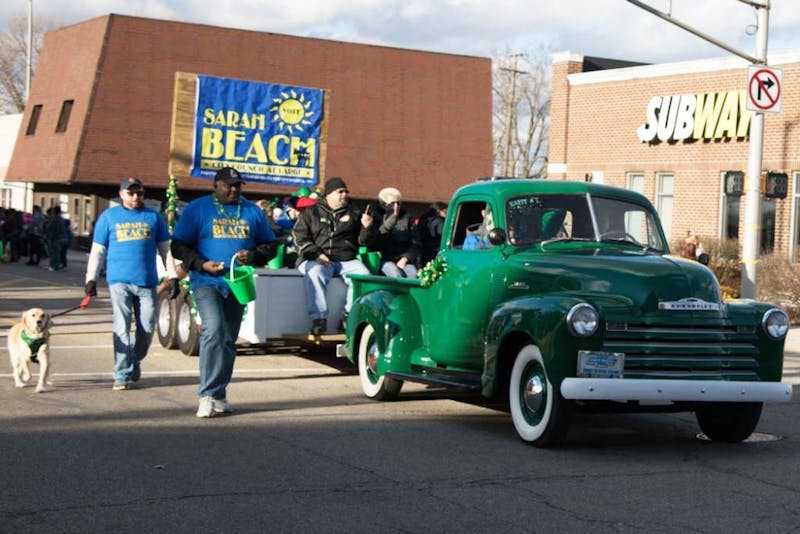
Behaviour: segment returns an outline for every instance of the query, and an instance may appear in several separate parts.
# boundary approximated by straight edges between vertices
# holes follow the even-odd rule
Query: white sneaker
[[[215,413],[232,413],[233,411],[230,405],[226,399],[213,399],[213,409]]]
[[[215,411],[214,408],[214,399],[210,396],[202,396],[199,401],[199,406],[196,415],[200,418],[208,418],[213,416]]]

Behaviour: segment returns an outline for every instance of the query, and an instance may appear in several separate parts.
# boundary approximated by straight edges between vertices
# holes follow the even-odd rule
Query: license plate
[[[624,353],[580,350],[578,353],[577,377],[602,378],[623,378],[624,361],[625,357]]]

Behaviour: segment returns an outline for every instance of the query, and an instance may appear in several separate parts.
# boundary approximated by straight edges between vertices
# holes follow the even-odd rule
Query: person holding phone
[[[400,191],[393,187],[388,187],[381,190],[378,195],[380,202],[381,212],[377,234],[377,249],[381,254],[381,272],[386,276],[398,278],[417,278],[417,272],[416,264],[420,253],[419,236],[413,220],[405,209],[401,207],[402,196]]]

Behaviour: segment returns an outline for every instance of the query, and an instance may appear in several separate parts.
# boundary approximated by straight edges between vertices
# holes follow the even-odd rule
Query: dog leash
[[[87,294],[81,301],[79,305],[57,313],[51,315],[50,318],[51,318],[63,315],[79,309],[83,309],[87,308],[90,302],[92,297]]]

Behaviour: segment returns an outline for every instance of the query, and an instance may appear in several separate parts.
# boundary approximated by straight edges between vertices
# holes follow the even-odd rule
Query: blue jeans
[[[118,381],[129,381],[140,373],[140,363],[146,356],[152,340],[156,319],[157,295],[155,287],[142,287],[125,283],[114,283],[109,286],[113,315],[112,327],[115,363],[114,368],[114,378]],[[135,321],[136,328],[135,332],[131,332],[131,321]]]
[[[370,274],[367,268],[360,260],[333,261],[326,268],[312,259],[300,265],[299,270],[305,275],[307,308],[311,320],[327,318],[328,312],[326,297],[326,290],[328,282],[335,277],[342,278],[347,286],[345,312],[349,312],[352,302],[352,282],[344,275],[351,274]]]
[[[210,396],[216,399],[226,399],[226,388],[232,376],[236,352],[236,343],[245,307],[240,304],[231,292],[226,297],[214,286],[202,286],[192,289],[201,321],[199,356],[200,383],[198,392],[200,396]]]
[[[413,279],[417,278],[417,269],[415,265],[411,263],[407,263],[403,269],[400,269],[395,262],[389,261],[384,261],[381,266],[381,271],[386,277],[401,278],[406,278]]]
[[[61,241],[49,241],[48,244],[49,266],[51,269],[56,270],[63,268],[64,266],[61,262],[61,251],[63,247],[67,240],[63,240]]]

